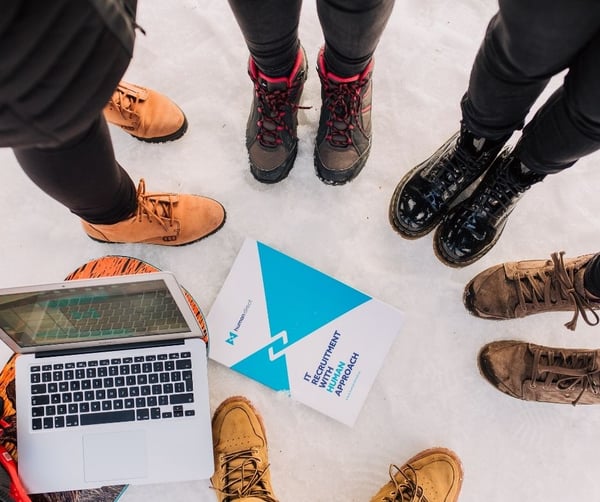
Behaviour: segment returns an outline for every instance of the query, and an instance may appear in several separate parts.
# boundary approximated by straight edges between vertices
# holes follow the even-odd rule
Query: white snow
[[[116,156],[135,180],[144,176],[149,190],[179,191],[213,196],[227,207],[227,223],[218,233],[199,243],[179,248],[101,244],[86,238],[74,216],[42,193],[25,177],[9,149],[0,150],[3,184],[0,210],[3,217],[0,287],[59,280],[82,263],[107,254],[131,255],[175,273],[204,311],[208,312],[246,235],[261,240],[405,312],[405,326],[389,354],[354,428],[349,428],[211,361],[209,367],[211,406],[213,411],[224,398],[240,393],[253,401],[262,414],[269,439],[272,480],[279,500],[293,502],[368,501],[386,480],[389,463],[401,464],[420,450],[438,445],[453,449],[462,459],[465,474],[460,500],[468,502],[597,500],[600,496],[599,455],[600,407],[522,402],[499,393],[480,376],[475,359],[482,345],[498,339],[516,339],[558,347],[598,348],[600,331],[580,322],[575,334],[562,327],[571,314],[557,313],[495,323],[470,316],[461,302],[464,285],[479,271],[504,261],[550,257],[552,251],[565,250],[570,257],[598,251],[598,153],[585,158],[569,171],[549,178],[529,192],[519,204],[495,248],[479,262],[460,270],[443,266],[433,254],[431,235],[415,241],[404,240],[392,230],[387,216],[390,197],[400,177],[440,146],[459,127],[459,101],[467,85],[471,65],[496,3],[491,0],[433,1],[399,0],[377,52],[374,79],[374,144],[368,164],[356,181],[341,187],[325,186],[314,174],[312,155],[320,105],[320,89],[314,62],[323,40],[313,0],[305,1],[299,32],[311,64],[302,104],[312,108],[300,112],[299,154],[289,178],[276,185],[256,183],[249,171],[243,137],[252,88],[246,73],[247,50],[227,3],[222,0],[181,0],[177,2],[140,1],[139,20],[148,36],[139,35],[133,60],[125,79],[163,91],[180,105],[189,119],[189,132],[179,141],[158,145],[140,142],[112,127]],[[216,497],[206,481],[173,485],[129,487],[122,501],[213,501]],[[165,444],[165,462],[169,462],[169,447]]]

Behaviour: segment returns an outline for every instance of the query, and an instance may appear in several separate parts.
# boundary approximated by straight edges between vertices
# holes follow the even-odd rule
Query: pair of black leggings
[[[102,114],[103,108],[115,89],[130,61],[133,43],[136,0],[123,0],[105,3],[82,0],[54,0],[50,3],[31,0],[13,0],[3,13],[0,23],[0,48],[5,72],[0,80],[0,146],[12,147],[18,161],[27,175],[45,192],[80,217],[92,223],[114,223],[124,219],[134,211],[137,203],[135,185],[116,160],[106,122]]]
[[[54,199],[64,205],[81,218],[91,223],[100,224],[111,224],[123,220],[135,210],[137,203],[135,186],[127,173],[116,161],[106,121],[101,113],[89,129],[67,143],[55,148],[17,148],[13,150],[23,170],[35,184]]]
[[[462,101],[463,121],[468,129],[477,135],[491,139],[505,138],[523,126],[528,113],[552,77],[564,70],[568,70],[563,83],[542,106],[525,128],[516,148],[517,155],[528,168],[542,174],[554,173],[571,166],[580,158],[600,149],[600,3],[596,0],[500,0],[498,13],[492,18],[473,66],[468,89]]]
[[[341,77],[350,77],[359,73],[365,69],[371,59],[393,9],[394,0],[317,0],[318,14],[325,40],[324,56],[328,70]],[[302,0],[228,0],[241,30],[251,55],[262,72],[269,76],[274,77],[289,75],[296,58],[299,44],[298,29]]]

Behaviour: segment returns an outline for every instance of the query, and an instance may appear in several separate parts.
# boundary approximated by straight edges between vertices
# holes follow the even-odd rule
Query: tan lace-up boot
[[[488,268],[473,278],[465,287],[464,304],[471,313],[478,317],[494,319],[510,319],[524,317],[532,314],[556,311],[574,311],[573,318],[564,325],[571,330],[575,329],[580,314],[588,325],[596,325],[600,320],[595,310],[600,308],[600,299],[589,294],[584,288],[583,281],[586,265],[594,255],[586,255],[575,258],[563,259],[564,252],[551,254],[551,260],[534,260],[504,263]]]
[[[110,243],[139,243],[177,246],[191,243],[201,239],[217,231],[225,222],[225,211],[222,205],[215,200],[201,196],[171,193],[145,193],[145,181],[141,178],[137,191],[137,210],[130,218],[114,224],[92,224],[82,220],[83,227],[88,236],[95,240]]]
[[[389,471],[390,481],[380,489],[378,493],[372,498],[370,502],[456,502],[462,485],[463,473],[460,460],[454,452],[443,448],[432,448],[421,452],[412,458],[400,468],[395,465],[391,465]]]
[[[484,346],[480,352],[478,360],[480,372],[492,385],[502,392],[522,400],[554,403],[577,404],[600,404],[600,350],[558,348],[546,347],[520,341],[504,340],[490,343]]]
[[[211,478],[212,486],[217,492],[218,502],[277,502],[271,486],[269,469],[266,434],[260,417],[249,401],[243,397],[237,396],[225,400],[217,409],[212,419],[213,442],[215,465],[215,472]]]
[[[107,121],[119,127],[137,139],[148,142],[164,142],[179,139],[187,130],[187,120],[181,109],[170,99],[154,90],[126,82],[121,81],[104,109],[104,115]]]

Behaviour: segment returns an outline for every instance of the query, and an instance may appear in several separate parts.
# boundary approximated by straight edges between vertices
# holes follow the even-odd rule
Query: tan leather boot
[[[413,501],[442,502],[456,502],[462,485],[463,473],[461,463],[456,454],[450,450],[443,448],[432,448],[419,453],[406,462],[401,468],[391,464],[389,471],[390,481],[382,487],[370,502],[396,502]]]
[[[145,182],[142,178],[139,184],[137,194],[137,208],[136,213],[126,220],[113,224],[92,224],[82,220],[84,231],[93,239],[101,242],[114,243],[139,243],[178,246],[191,243],[201,239],[217,231],[225,222],[225,210],[220,203],[212,199],[200,196],[172,193],[145,193]]]
[[[137,139],[148,142],[164,142],[179,139],[187,130],[187,121],[183,112],[175,103],[165,96],[153,90],[123,81],[121,81],[104,109],[104,115],[107,121],[119,127]]]
[[[218,502],[242,501],[247,502],[277,502],[271,487],[266,436],[263,424],[255,409],[248,400],[240,396],[235,396],[224,401],[215,412],[212,422],[213,442],[215,465],[215,472],[211,478],[212,486],[216,491]]]
[[[531,260],[503,263],[489,268],[479,273],[466,285],[463,297],[464,305],[474,316],[491,319],[513,319],[539,313],[566,311],[573,311],[573,318],[564,325],[569,329],[574,330],[580,315],[588,325],[599,325],[600,318],[595,311],[600,309],[600,300],[585,290],[584,283],[585,267],[594,255],[590,254],[572,258],[564,258],[564,252],[552,253],[550,260]]]

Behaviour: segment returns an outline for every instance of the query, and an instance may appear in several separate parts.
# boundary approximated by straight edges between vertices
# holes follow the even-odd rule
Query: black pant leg
[[[393,10],[394,0],[317,0],[317,8],[325,40],[325,49],[324,56],[328,70],[341,77],[351,77],[363,71],[370,61],[377,46]]]
[[[581,158],[600,149],[600,63],[600,28],[597,34],[575,57],[570,66],[563,84],[544,104],[525,128],[516,149],[516,154],[527,167],[542,174],[552,174],[569,167]]]
[[[558,0],[551,2],[544,0],[500,0],[499,12],[492,18],[472,69],[468,89],[461,103],[464,124],[477,135],[492,139],[500,139],[521,128],[530,109],[546,86],[550,78],[570,66],[576,56],[596,35],[600,27],[600,3],[595,0]]]
[[[88,222],[98,224],[111,224],[125,219],[135,210],[137,202],[135,186],[129,176],[116,161],[107,125],[104,118],[101,114],[88,130],[68,143],[56,148],[14,148],[14,152],[23,170],[36,185],[51,197],[67,207],[72,212]]]
[[[229,3],[253,59],[261,71],[267,75],[273,77],[285,76],[290,73],[295,62],[299,46],[298,35],[298,29],[302,0],[229,0]]]
[[[600,298],[600,253],[594,256],[588,263],[584,274],[584,286],[587,291],[596,297]]]

